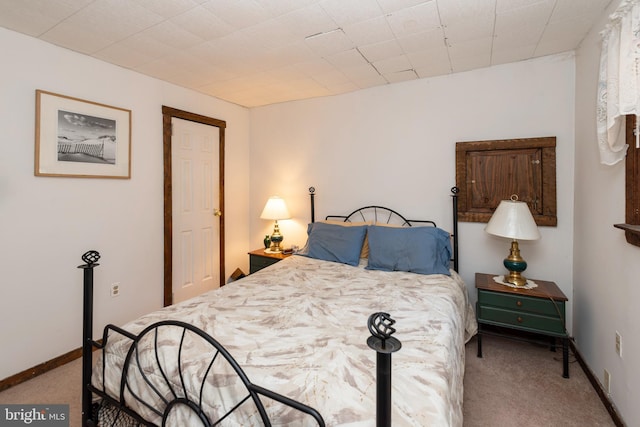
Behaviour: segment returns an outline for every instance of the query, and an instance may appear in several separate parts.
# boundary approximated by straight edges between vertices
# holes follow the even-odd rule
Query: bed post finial
[[[96,263],[100,258],[100,253],[94,250],[91,250],[86,252],[82,255],[82,259],[86,264],[86,266],[80,266],[77,268],[91,268],[89,267],[100,265]]]
[[[309,191],[311,208],[311,223],[315,222],[315,207],[314,203],[315,193],[315,187],[311,186],[308,190]]]
[[[392,326],[395,322],[388,313],[380,312],[376,312],[371,315],[368,320],[368,328],[372,335],[366,340],[369,347],[377,352],[377,368],[376,391],[377,396],[376,411],[376,427],[391,427],[391,353],[398,351],[401,347],[401,342],[397,339],[390,336],[397,331]]]
[[[100,264],[96,263],[100,258],[100,253],[94,250],[86,251],[82,256],[82,259],[86,264],[77,267],[84,270],[84,286],[83,309],[83,332],[82,357],[82,426],[94,425],[93,415],[91,410],[92,396],[89,386],[91,382],[93,338],[93,324],[92,320],[93,310],[93,269]]]

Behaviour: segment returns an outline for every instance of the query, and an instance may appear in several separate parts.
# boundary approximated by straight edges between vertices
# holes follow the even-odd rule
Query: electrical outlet
[[[120,283],[118,282],[111,284],[110,293],[111,297],[115,297],[119,296],[120,292]]]
[[[620,358],[622,356],[621,336],[620,333],[616,331],[615,334],[615,346],[616,352]]]
[[[604,372],[603,381],[604,382],[603,386],[607,395],[610,395],[610,391],[611,379],[610,374],[607,369],[604,369]]]

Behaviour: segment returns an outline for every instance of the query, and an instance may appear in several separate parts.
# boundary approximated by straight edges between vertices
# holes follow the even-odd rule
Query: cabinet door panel
[[[472,152],[468,153],[468,177],[472,177],[467,184],[469,188],[467,194],[470,200],[468,204],[470,212],[493,212],[500,201],[510,199],[511,195],[517,195],[519,200],[527,203],[533,214],[542,214],[541,205],[538,201],[542,198],[541,149],[530,149],[528,150],[509,150]]]

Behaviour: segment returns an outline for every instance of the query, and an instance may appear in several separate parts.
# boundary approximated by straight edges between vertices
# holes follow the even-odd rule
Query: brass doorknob
[[[221,217],[222,215],[222,211],[218,209],[214,209],[213,214],[214,216]]]

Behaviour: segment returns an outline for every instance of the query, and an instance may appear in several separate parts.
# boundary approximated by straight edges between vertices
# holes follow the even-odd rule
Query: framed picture
[[[120,108],[39,90],[36,91],[35,176],[130,179],[131,174],[131,111]]]

